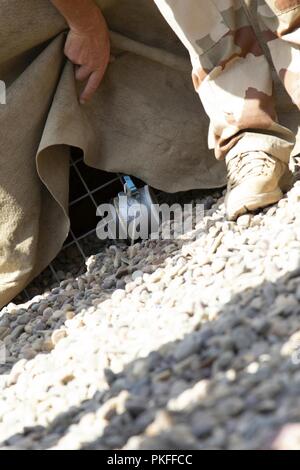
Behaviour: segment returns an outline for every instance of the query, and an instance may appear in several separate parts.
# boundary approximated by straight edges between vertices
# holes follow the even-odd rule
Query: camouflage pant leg
[[[263,34],[264,39],[270,50],[273,62],[277,72],[287,91],[296,105],[300,108],[300,0],[258,0],[258,13]]]
[[[210,147],[215,149],[216,158],[220,159],[231,152],[238,153],[254,150],[263,150],[283,160],[288,161],[296,139],[290,130],[278,124],[274,101],[272,77],[269,65],[246,14],[241,0],[154,0],[173,29],[185,45],[190,53],[193,69],[193,82],[211,122],[211,129],[209,141]]]

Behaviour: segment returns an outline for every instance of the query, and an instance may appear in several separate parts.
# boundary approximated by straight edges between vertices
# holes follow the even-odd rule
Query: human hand
[[[87,81],[86,85],[80,97],[80,102],[83,104],[91,99],[98,88],[104,76],[110,57],[110,46],[109,35],[105,20],[100,11],[97,8],[94,12],[88,27],[79,28],[77,24],[77,28],[71,28],[68,34],[65,46],[65,54],[68,58],[76,67],[75,76],[78,81]]]

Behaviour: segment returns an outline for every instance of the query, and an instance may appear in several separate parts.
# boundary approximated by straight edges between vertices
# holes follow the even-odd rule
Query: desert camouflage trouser
[[[265,151],[287,162],[295,143],[295,138],[292,132],[278,123],[273,92],[272,71],[251,24],[243,0],[154,0],[166,19],[187,48],[190,54],[193,68],[193,82],[211,122],[209,146],[215,149],[216,158],[220,159],[229,154],[257,150]],[[294,103],[300,108],[300,0],[258,0],[257,13],[263,40],[270,52],[277,73]]]

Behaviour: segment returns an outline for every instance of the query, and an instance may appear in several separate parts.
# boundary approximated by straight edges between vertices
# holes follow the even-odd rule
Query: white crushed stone
[[[81,276],[62,280],[59,286],[22,305],[9,304],[0,312],[0,339],[6,346],[6,363],[0,366],[0,447],[26,449],[251,449],[271,447],[276,435],[289,424],[300,422],[300,209],[300,184],[298,181],[288,195],[277,205],[255,215],[244,215],[236,223],[225,221],[223,197],[213,200],[211,195],[200,201],[211,207],[189,238],[174,241],[146,241],[130,247],[123,244],[114,245],[88,259],[86,272]]]

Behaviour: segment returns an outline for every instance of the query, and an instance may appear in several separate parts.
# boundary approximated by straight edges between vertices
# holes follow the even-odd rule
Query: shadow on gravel
[[[122,372],[116,375],[110,370],[105,371],[109,389],[97,391],[93,398],[67,410],[46,427],[25,428],[22,434],[11,436],[0,447],[28,447],[28,440],[32,449],[43,449],[53,447],[77,425],[81,443],[78,447],[84,449],[115,449],[124,447],[132,436],[138,436],[126,446],[131,449],[253,449],[270,447],[277,432],[287,423],[300,422],[300,334],[299,319],[300,307],[294,293],[300,282],[300,268],[287,274],[274,283],[265,283],[255,288],[248,289],[238,294],[222,308],[216,320],[194,331],[182,340],[162,346],[159,350],[153,351],[145,358],[134,361],[126,366]],[[87,420],[91,413],[96,414],[92,426]],[[89,438],[91,427],[95,430],[93,438]]]

